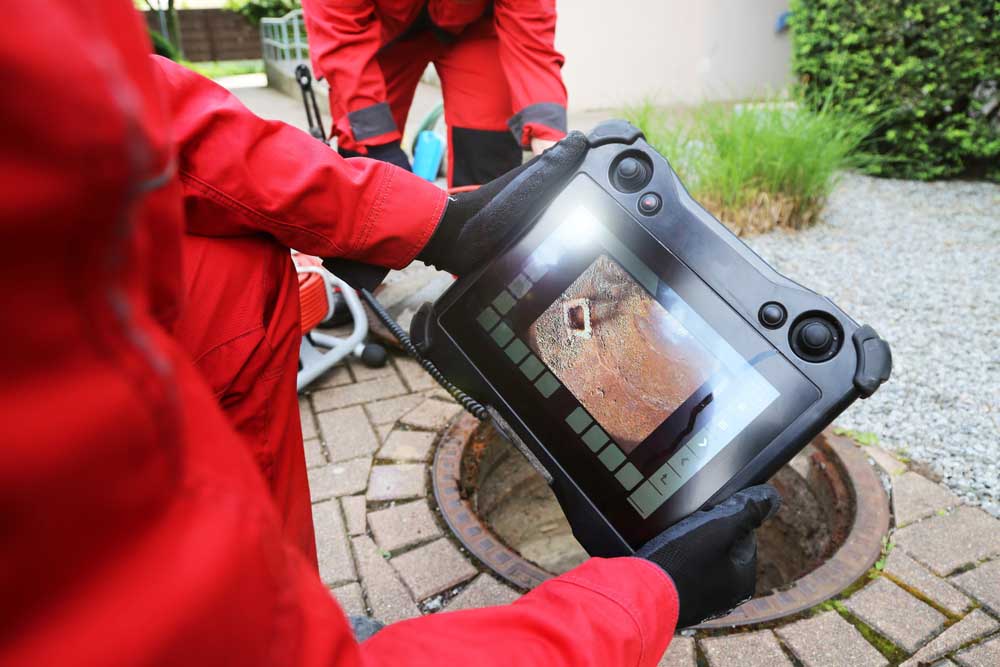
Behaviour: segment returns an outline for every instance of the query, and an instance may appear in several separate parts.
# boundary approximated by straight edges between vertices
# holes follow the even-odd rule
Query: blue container
[[[445,140],[438,134],[430,130],[423,130],[418,136],[414,151],[413,165],[413,172],[425,180],[432,182],[436,180],[444,154],[445,146]]]

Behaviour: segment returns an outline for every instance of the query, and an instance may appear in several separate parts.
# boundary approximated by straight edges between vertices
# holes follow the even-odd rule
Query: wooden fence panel
[[[222,9],[192,9],[178,11],[178,17],[185,58],[191,61],[203,61],[257,59],[262,57],[259,30],[242,16],[234,12]],[[160,28],[159,15],[155,12],[146,11],[145,15],[148,26],[156,31]]]

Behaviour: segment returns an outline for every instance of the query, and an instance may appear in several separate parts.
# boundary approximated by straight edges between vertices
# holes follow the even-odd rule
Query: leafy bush
[[[228,0],[227,8],[244,16],[255,25],[259,24],[261,19],[267,17],[280,17],[301,6],[300,0]]]
[[[157,31],[150,29],[149,32],[153,48],[153,52],[157,55],[176,61],[179,59],[179,54],[176,48],[164,35]]]
[[[829,104],[871,120],[875,128],[870,147],[886,158],[868,166],[869,173],[919,179],[946,177],[987,169],[1000,178],[1000,0],[882,0],[874,2],[835,0],[792,0],[793,65],[804,99],[815,108]]]
[[[649,142],[667,158],[695,199],[739,234],[763,232],[777,226],[801,228],[814,222],[834,185],[839,170],[864,164],[872,159],[860,150],[863,139],[872,129],[870,124],[827,109],[814,112],[788,102],[746,105],[732,109],[706,105],[697,109],[687,118],[671,118],[648,104],[625,111],[629,120],[644,131]]]

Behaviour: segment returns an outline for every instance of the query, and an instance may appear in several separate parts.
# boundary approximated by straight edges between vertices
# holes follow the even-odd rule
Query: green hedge
[[[301,6],[300,0],[228,0],[226,8],[241,14],[255,25],[259,24],[261,19],[267,17],[280,17]]]
[[[880,175],[924,179],[983,173],[1000,180],[1000,0],[792,0],[793,64],[805,102],[817,107],[829,105],[869,119],[877,126],[866,147],[883,156],[869,165],[867,171]]]

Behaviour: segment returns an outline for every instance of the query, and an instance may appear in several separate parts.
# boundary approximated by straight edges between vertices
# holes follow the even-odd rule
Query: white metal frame
[[[300,347],[300,369],[297,376],[297,390],[300,391],[318,377],[347,356],[353,354],[359,358],[364,348],[364,340],[368,331],[368,323],[365,310],[354,289],[324,268],[316,266],[297,266],[298,273],[314,273],[319,275],[323,281],[328,307],[326,318],[332,316],[335,304],[335,296],[337,288],[344,297],[345,302],[353,320],[353,329],[348,337],[342,338],[312,331],[303,336]],[[324,352],[319,348],[328,348]]]
[[[302,9],[292,11],[281,17],[277,18],[267,17],[260,20],[262,51],[264,60],[274,62],[283,65],[292,65],[308,61],[309,52]]]

